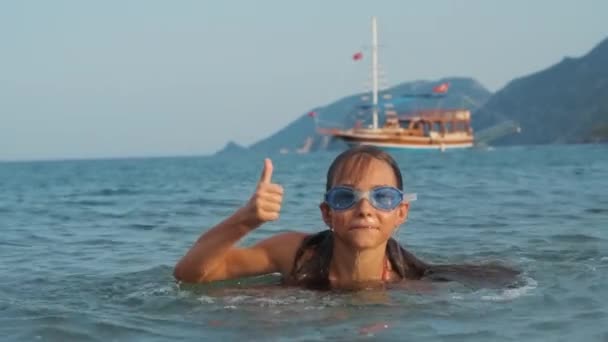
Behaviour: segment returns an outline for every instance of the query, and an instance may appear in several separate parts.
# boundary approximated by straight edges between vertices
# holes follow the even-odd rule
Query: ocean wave
[[[601,214],[608,213],[608,208],[588,208],[584,209],[585,214],[586,213],[595,214]]]
[[[526,277],[524,280],[524,285],[520,287],[504,289],[500,293],[489,295],[484,295],[480,298],[485,301],[491,301],[498,302],[511,301],[520,297],[524,296],[528,294],[532,291],[537,288],[538,284],[536,280],[530,277]]]
[[[114,247],[122,245],[127,245],[128,243],[127,242],[116,239],[105,238],[101,238],[95,237],[95,238],[80,240],[67,243],[70,245],[83,246],[112,246]]]
[[[157,227],[158,227],[158,225],[152,224],[136,223],[132,223],[127,226],[128,228],[132,228],[138,230],[146,230],[144,231],[152,230]]]
[[[45,325],[36,327],[36,328],[20,337],[26,340],[40,340],[63,341],[103,341],[104,339],[96,337],[91,331],[86,331],[86,328],[73,325],[60,326],[52,325],[43,326]]]
[[[71,200],[63,201],[62,204],[69,205],[69,206],[74,205],[81,206],[94,207],[109,206],[113,206],[118,203],[117,202],[109,200],[89,199],[82,199],[78,200]]]
[[[0,246],[20,247],[32,247],[28,244],[7,240],[3,240],[5,241],[0,240]]]
[[[96,196],[117,196],[136,195],[140,193],[141,192],[136,190],[125,188],[106,188],[85,193],[85,195]]]
[[[197,199],[192,199],[182,202],[187,205],[205,206],[224,207],[222,208],[228,207],[233,208],[238,206],[242,204],[241,201],[221,199],[199,198],[195,198]]]
[[[601,238],[584,234],[580,233],[576,233],[574,234],[559,234],[551,235],[550,238],[557,241],[564,242],[574,243],[581,242],[597,242],[602,240]]]

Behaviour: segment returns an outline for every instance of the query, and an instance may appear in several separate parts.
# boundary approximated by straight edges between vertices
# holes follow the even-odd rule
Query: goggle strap
[[[409,193],[405,194],[405,192],[403,196],[403,201],[405,202],[416,201],[417,199],[417,194],[415,193]]]

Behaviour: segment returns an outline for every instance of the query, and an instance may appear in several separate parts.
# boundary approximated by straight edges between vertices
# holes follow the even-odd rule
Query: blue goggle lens
[[[364,192],[347,187],[335,187],[328,191],[325,196],[325,201],[333,210],[345,210],[350,208],[361,199],[367,198],[371,205],[377,209],[388,211],[395,209],[404,199],[404,194],[399,189],[392,187],[380,187]]]

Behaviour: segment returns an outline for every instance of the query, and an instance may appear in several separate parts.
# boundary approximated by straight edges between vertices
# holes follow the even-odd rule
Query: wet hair
[[[334,184],[336,175],[344,174],[347,169],[361,170],[369,166],[372,160],[378,160],[387,163],[391,168],[396,178],[397,186],[400,190],[403,190],[403,178],[399,166],[391,155],[378,148],[372,146],[362,145],[363,146],[354,147],[343,152],[337,156],[329,167],[326,178],[326,191],[329,191]]]
[[[394,239],[390,237],[386,247],[386,255],[393,269],[402,279],[413,280],[427,279],[437,281],[458,281],[466,285],[477,286],[504,286],[513,283],[519,272],[508,267],[498,264],[476,265],[435,265],[429,264],[419,259],[403,247]],[[305,238],[296,252],[289,282],[313,289],[330,289],[329,270],[333,253],[334,236],[332,230],[325,230]],[[378,160],[386,162],[394,172],[398,188],[403,190],[403,178],[399,166],[391,155],[378,148],[370,146],[359,146],[346,150],[337,156],[328,169],[326,181],[326,192],[333,186],[336,176],[342,174],[349,169],[360,170],[369,166],[372,160]]]

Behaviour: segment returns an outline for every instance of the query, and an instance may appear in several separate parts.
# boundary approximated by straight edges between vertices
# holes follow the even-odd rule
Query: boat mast
[[[372,88],[373,86],[372,92],[373,104],[372,102],[373,114],[373,129],[378,129],[378,46],[377,31],[376,18],[374,15],[372,18]]]

